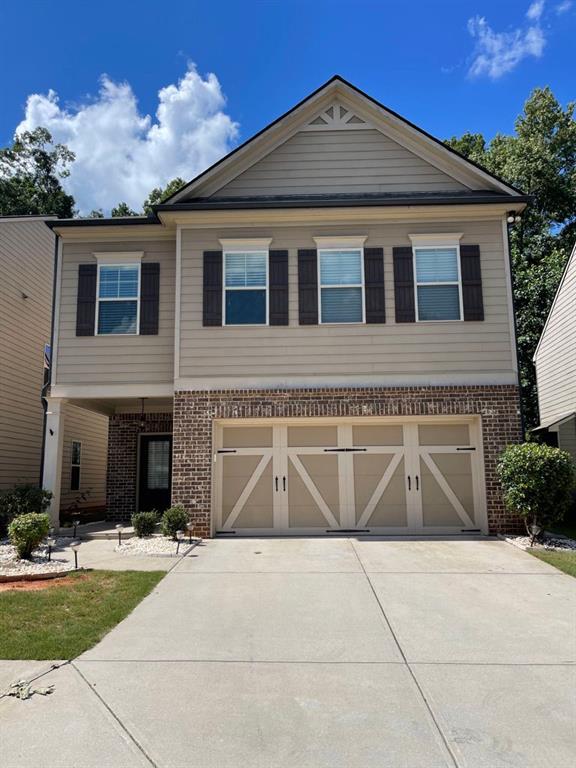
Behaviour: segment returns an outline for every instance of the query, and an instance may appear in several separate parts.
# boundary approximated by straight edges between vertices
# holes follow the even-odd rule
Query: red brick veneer
[[[511,385],[487,386],[384,388],[354,388],[189,391],[176,392],[174,399],[174,434],[172,502],[183,504],[196,524],[197,530],[202,536],[210,536],[212,452],[212,423],[214,419],[249,418],[374,416],[423,415],[482,415],[487,508],[490,533],[522,530],[519,520],[509,515],[503,506],[494,466],[505,445],[521,441],[518,388]]]
[[[107,475],[107,519],[115,521],[128,521],[136,509],[136,497],[138,446],[138,435],[148,433],[172,433],[172,413],[148,413],[144,415],[144,426],[141,427],[142,418],[139,414],[127,413],[111,415],[109,422],[108,456]]]

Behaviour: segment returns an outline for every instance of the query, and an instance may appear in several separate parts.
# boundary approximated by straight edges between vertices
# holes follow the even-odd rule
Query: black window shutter
[[[271,250],[269,253],[269,322],[271,326],[283,326],[288,325],[289,321],[288,312],[288,250]]]
[[[483,295],[482,286],[480,254],[480,249],[478,245],[460,245],[460,252],[463,304],[464,316],[464,321],[480,321],[484,320]]]
[[[205,251],[203,263],[203,326],[222,326],[223,258],[222,251]]]
[[[414,276],[413,273],[413,257],[412,248],[407,246],[393,247],[394,279],[395,301],[395,318],[397,323],[415,322]]]
[[[384,269],[384,261],[383,248],[372,248],[364,248],[365,303],[366,317],[366,323],[385,323],[385,318]]]
[[[97,264],[80,264],[78,268],[78,286],[77,301],[76,336],[93,336],[95,332],[96,298],[97,272]]]
[[[298,252],[298,279],[299,301],[299,323],[302,325],[318,325],[318,287],[317,264],[317,253],[316,249],[300,249]]]
[[[160,263],[155,263],[143,262],[141,266],[141,290],[140,313],[140,335],[157,335],[159,326],[159,298],[160,276]]]

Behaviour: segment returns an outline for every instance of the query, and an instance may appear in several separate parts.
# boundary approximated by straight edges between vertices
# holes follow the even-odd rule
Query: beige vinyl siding
[[[0,489],[6,488],[17,482],[39,482],[43,416],[40,398],[43,379],[43,348],[50,338],[52,281],[54,249],[54,238],[43,220],[0,221]]]
[[[572,418],[559,426],[558,437],[558,446],[563,450],[569,452],[576,463],[576,419]]]
[[[79,497],[81,492],[85,492],[87,496],[86,501],[79,501],[80,507],[103,507],[106,502],[106,485],[108,426],[108,417],[70,404],[66,404],[64,414],[64,432],[62,458],[61,497],[61,509],[65,510]],[[82,443],[81,454],[80,485],[79,491],[71,491],[71,456],[72,442],[77,440]]]
[[[387,378],[418,375],[425,381],[427,377],[482,374],[500,381],[503,375],[514,383],[512,346],[501,220],[425,224],[386,224],[332,229],[313,227],[223,231],[186,229],[182,233],[182,274],[180,376],[185,379],[226,377],[235,382],[255,377],[338,376],[344,384],[360,376],[379,376],[384,384]],[[462,243],[480,245],[485,311],[485,322],[412,323],[395,324],[392,248],[410,244],[408,233],[463,232]],[[313,235],[368,235],[365,246],[384,247],[385,271],[386,323],[382,325],[350,325],[298,326],[297,252],[299,248],[315,248]],[[219,237],[272,237],[271,249],[289,249],[289,327],[224,327],[210,328],[202,326],[202,262],[204,250],[220,249]]]
[[[175,280],[175,241],[169,240],[134,241],[83,243],[72,242],[64,243],[61,294],[60,324],[57,353],[57,367],[55,384],[104,384],[167,383],[173,381]],[[158,335],[137,336],[133,335],[76,337],[76,310],[79,264],[95,262],[94,252],[131,252],[144,251],[143,261],[160,262],[160,290],[159,331]]]
[[[466,187],[377,130],[340,130],[336,131],[302,131],[295,135],[213,194],[215,198],[230,196],[360,193],[384,193],[462,191]]]
[[[562,283],[555,301],[536,355],[536,366],[540,415],[540,421],[544,424],[550,423],[555,419],[576,411],[576,248],[572,254]]]

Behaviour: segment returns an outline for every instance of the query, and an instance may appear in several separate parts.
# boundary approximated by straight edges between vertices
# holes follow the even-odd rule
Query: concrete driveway
[[[31,765],[120,768],[136,766],[226,768],[555,768],[572,767],[576,746],[576,634],[576,581],[504,542],[492,540],[391,540],[343,539],[252,539],[207,541],[181,560],[147,599],[97,646],[72,663],[41,677],[37,684],[55,683],[55,694],[26,701],[0,700],[2,764],[7,768]]]

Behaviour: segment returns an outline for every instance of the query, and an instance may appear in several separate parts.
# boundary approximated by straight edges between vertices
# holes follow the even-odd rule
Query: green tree
[[[158,187],[153,189],[149,194],[143,204],[144,213],[148,214],[152,213],[152,206],[162,202],[176,192],[186,184],[184,180],[178,177],[169,182],[164,188]]]
[[[122,201],[112,208],[111,213],[111,217],[125,217],[141,215],[136,212],[137,211],[132,210],[126,202]]]
[[[516,119],[514,135],[497,134],[488,144],[480,134],[467,133],[460,137],[453,137],[445,143],[533,197],[533,204],[523,213],[521,223],[510,228],[510,238],[514,277],[514,294],[517,318],[520,373],[523,405],[527,428],[536,425],[538,418],[535,376],[532,358],[548,314],[563,270],[576,236],[576,122],[574,118],[575,103],[569,103],[564,110],[548,87],[535,89],[525,104],[523,113]]]
[[[54,144],[51,134],[44,128],[40,127],[32,131],[24,132],[15,136],[11,146],[0,149],[0,215],[44,215],[53,214],[63,217],[72,217],[74,213],[74,198],[64,191],[60,181],[69,175],[68,165],[76,159],[74,155],[64,144]]]
[[[106,217],[102,208],[97,208],[99,209],[94,209],[88,213],[85,217],[86,218],[98,219],[102,219]]]

